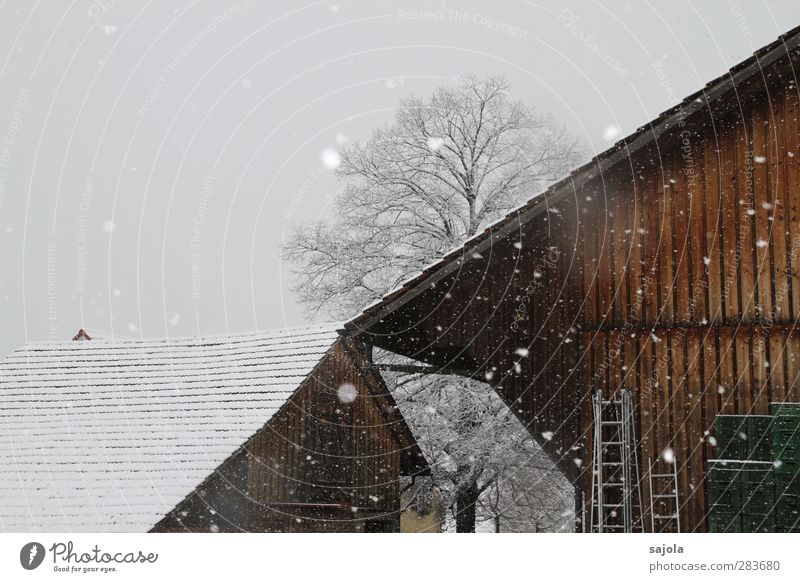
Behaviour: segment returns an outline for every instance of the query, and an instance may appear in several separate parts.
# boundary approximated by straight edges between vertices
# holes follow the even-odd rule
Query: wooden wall
[[[281,409],[241,450],[222,466],[200,487],[161,522],[153,531],[207,531],[328,532],[399,531],[401,457],[408,445],[397,434],[401,430],[396,411],[385,410],[395,404],[377,373],[367,370],[364,352],[351,340],[340,340]],[[356,388],[356,397],[352,403],[343,402],[338,395],[338,388],[347,382]]]
[[[678,143],[639,165],[633,175],[613,176],[605,210],[585,222],[583,294],[589,299],[582,313],[581,345],[584,349],[583,384],[601,387],[609,394],[621,385],[632,389],[637,398],[643,459],[656,460],[669,448],[678,460],[682,522],[687,530],[705,531],[708,506],[704,480],[706,462],[713,454],[712,425],[716,414],[768,414],[768,402],[800,399],[798,384],[800,335],[794,325],[800,313],[800,183],[796,89],[785,91],[773,86],[770,95],[698,127],[690,125],[680,133]],[[587,438],[586,463],[592,456]]]

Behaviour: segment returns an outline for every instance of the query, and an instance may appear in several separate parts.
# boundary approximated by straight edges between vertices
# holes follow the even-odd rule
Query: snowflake
[[[356,387],[352,384],[348,383],[344,383],[338,388],[337,392],[337,396],[340,401],[344,403],[351,403],[355,400],[357,395],[357,391]]]
[[[320,159],[324,168],[332,171],[337,169],[341,164],[341,158],[339,154],[335,149],[331,148],[327,148],[322,151],[320,155]]]
[[[603,137],[606,141],[610,141],[615,139],[621,134],[621,130],[618,126],[610,125],[605,128],[603,133]]]
[[[444,139],[439,137],[435,137],[431,136],[427,140],[426,144],[429,150],[433,152],[438,152],[444,144]]]

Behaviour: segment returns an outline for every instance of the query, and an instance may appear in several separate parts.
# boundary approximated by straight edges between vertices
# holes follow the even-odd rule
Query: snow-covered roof
[[[277,412],[336,341],[338,324],[327,325],[239,335],[192,338],[106,342],[83,341],[30,344],[12,353],[0,367],[0,531],[146,532],[205,480],[221,463],[233,454]]]

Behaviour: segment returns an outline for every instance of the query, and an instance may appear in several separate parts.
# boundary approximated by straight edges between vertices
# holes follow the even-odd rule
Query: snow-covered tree
[[[294,291],[312,316],[322,313],[336,317],[350,317],[523,202],[576,164],[579,152],[575,141],[549,118],[510,96],[507,81],[498,77],[482,79],[470,75],[457,84],[440,88],[427,100],[411,95],[401,100],[392,125],[376,130],[367,143],[357,143],[342,150],[337,173],[346,186],[336,201],[334,220],[297,226],[284,248],[284,257],[296,266]],[[522,457],[512,462],[507,454],[498,455],[498,447],[513,446],[503,436],[509,423],[519,424],[486,385],[464,379],[417,377],[396,382],[395,397],[408,418],[432,409],[448,427],[437,431],[418,422],[418,439],[438,470],[438,484],[455,511],[457,531],[474,531],[479,498],[509,472],[494,461],[523,466]],[[523,439],[510,450],[529,458],[530,439]]]

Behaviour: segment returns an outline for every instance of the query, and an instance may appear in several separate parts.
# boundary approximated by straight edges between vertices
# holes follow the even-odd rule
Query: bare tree
[[[574,514],[572,486],[556,468],[551,460],[491,388],[483,383],[434,375],[417,376],[393,372],[383,372],[384,377],[428,460],[444,506],[452,516],[443,526],[454,524],[456,531],[474,531],[477,523],[493,521],[495,531],[564,531],[572,529]]]
[[[547,117],[509,96],[507,83],[501,78],[479,79],[469,75],[457,86],[439,88],[428,101],[412,95],[401,100],[392,125],[376,130],[368,142],[343,149],[338,175],[346,187],[337,199],[335,221],[297,226],[284,248],[284,257],[296,265],[294,291],[313,316],[321,312],[336,317],[349,317],[472,236],[565,173],[576,163],[579,154],[575,141]],[[471,439],[488,425],[502,428],[497,396],[480,383],[453,379],[430,382],[415,379],[406,398],[396,396],[402,409],[411,403],[411,395],[447,417],[448,431],[432,430],[420,439],[426,452],[437,457],[444,455],[440,477],[446,476],[458,531],[474,531],[478,499],[496,480],[497,468],[485,461],[493,456],[489,438]],[[457,444],[471,441],[476,447],[468,452]]]
[[[508,96],[507,84],[501,77],[482,80],[469,76],[459,86],[439,88],[428,102],[412,95],[401,101],[392,126],[376,130],[370,141],[343,150],[338,173],[347,186],[336,202],[336,221],[297,227],[285,248],[285,258],[297,265],[295,291],[312,313],[323,311],[338,317],[349,317],[397,285],[508,212],[575,165],[577,153],[576,143],[546,117]]]

